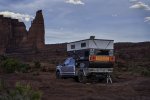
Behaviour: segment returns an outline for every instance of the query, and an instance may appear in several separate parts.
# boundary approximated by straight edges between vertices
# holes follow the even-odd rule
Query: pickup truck
[[[85,39],[87,40],[82,40],[74,42],[68,43],[67,46],[68,58],[61,64],[57,66],[56,67],[56,78],[60,79],[61,78],[69,77],[74,78],[80,82],[85,83],[89,81],[87,80],[98,80],[102,78],[106,78],[108,84],[109,80],[112,84],[112,81],[110,76],[113,71],[113,66],[115,61],[115,57],[113,54],[113,40],[92,39]]]

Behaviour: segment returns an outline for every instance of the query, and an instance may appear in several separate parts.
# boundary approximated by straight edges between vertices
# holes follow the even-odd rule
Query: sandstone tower
[[[31,42],[32,43],[34,44],[32,45],[38,49],[40,49],[44,48],[45,44],[45,40],[44,35],[45,37],[44,21],[42,13],[42,10],[40,10],[36,12],[36,16],[34,20],[33,19],[32,24],[29,30],[29,33],[28,38]]]

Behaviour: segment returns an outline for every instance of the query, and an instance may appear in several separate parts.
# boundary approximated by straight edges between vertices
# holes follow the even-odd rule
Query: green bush
[[[3,71],[7,73],[12,73],[16,71],[17,71],[17,70],[19,66],[17,65],[20,65],[18,61],[14,59],[7,59],[3,61],[2,60],[1,66]]]
[[[41,68],[41,63],[38,61],[34,61],[34,67],[37,68]]]
[[[31,67],[27,64],[23,64],[21,62],[17,70],[20,72],[26,73],[30,71],[28,70],[31,70]]]
[[[141,72],[141,75],[145,76],[149,76],[150,78],[150,69],[148,69],[144,68]]]
[[[41,92],[39,91],[34,91],[31,87],[30,85],[25,85],[18,83],[16,83],[16,85],[14,89],[9,89],[2,92],[2,95],[0,95],[0,100],[41,100]]]
[[[8,73],[13,73],[17,71],[18,72],[24,72],[22,73],[27,72],[28,72],[28,71],[30,68],[30,66],[26,64],[24,64],[15,59],[9,58],[6,59],[2,61],[1,62],[0,66],[3,72]]]
[[[6,84],[4,80],[0,79],[0,92],[4,90],[6,88]]]
[[[135,75],[148,76],[149,78],[150,74],[150,68],[148,67],[136,65],[132,66],[129,66],[128,68],[128,72],[133,73],[131,74]]]
[[[2,61],[8,59],[8,57],[4,55],[0,55],[0,61]]]

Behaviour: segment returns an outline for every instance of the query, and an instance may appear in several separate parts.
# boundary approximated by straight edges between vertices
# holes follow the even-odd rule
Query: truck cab
[[[57,78],[68,77],[72,77],[76,78],[79,82],[85,83],[86,82],[90,79],[94,79],[92,78],[98,79],[104,77],[107,79],[107,83],[109,79],[112,82],[110,75],[113,71],[113,66],[115,61],[115,57],[113,54],[113,40],[109,40],[97,39],[89,38],[91,39],[82,40],[69,43],[67,45],[68,58],[63,62],[63,64],[57,66],[56,69],[56,76]]]
[[[75,75],[75,59],[71,58],[73,57],[68,57],[63,63],[63,64],[58,65],[56,69],[56,76],[57,78],[68,77],[74,77]]]

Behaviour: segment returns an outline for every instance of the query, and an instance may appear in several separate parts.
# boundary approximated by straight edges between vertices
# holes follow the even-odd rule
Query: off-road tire
[[[83,71],[79,71],[78,74],[78,82],[83,83],[87,83],[87,76],[85,76]]]

